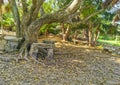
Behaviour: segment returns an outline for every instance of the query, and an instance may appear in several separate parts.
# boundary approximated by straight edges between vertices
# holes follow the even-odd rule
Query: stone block
[[[5,52],[10,52],[18,50],[17,48],[19,43],[22,39],[23,38],[18,38],[14,36],[6,36],[4,37],[5,41],[6,41],[4,46]]]

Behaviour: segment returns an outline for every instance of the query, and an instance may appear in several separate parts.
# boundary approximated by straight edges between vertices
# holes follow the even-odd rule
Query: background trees
[[[49,1],[41,0],[31,0],[29,1],[21,0],[20,3],[22,7],[22,11],[21,18],[18,10],[18,5],[17,5],[15,0],[9,0],[9,2],[11,6],[14,18],[15,23],[17,27],[18,36],[21,36],[25,38],[25,41],[21,49],[21,53],[20,53],[19,57],[22,57],[22,55],[25,51],[25,59],[28,55],[28,51],[29,53],[28,49],[32,43],[37,42],[38,31],[43,25],[48,24],[55,22],[64,22],[68,21],[68,19],[69,15],[74,14],[76,12],[80,5],[81,1],[82,0],[73,0],[69,5],[64,8],[58,10],[54,12],[52,9],[52,8],[54,5],[53,3],[51,9],[49,6],[52,4],[48,4],[47,3],[48,2],[51,3],[55,1],[52,1],[52,2],[48,0]],[[44,5],[44,3],[45,5],[46,3],[48,7],[50,9],[46,9]],[[50,12],[48,15],[47,11]],[[28,3],[30,2],[31,4]],[[41,13],[40,11],[41,8]]]
[[[9,0],[9,1],[13,15],[16,28],[16,31],[17,37],[23,37],[25,40],[21,49],[20,57],[22,57],[22,54],[25,53],[25,57],[27,57],[28,53],[28,47],[30,47],[32,43],[38,42],[37,41],[37,37],[39,33],[39,30],[42,30],[42,32],[46,32],[47,33],[48,28],[52,29],[52,27],[55,28],[59,25],[61,25],[62,35],[63,33],[63,39],[66,40],[69,38],[70,33],[78,34],[77,33],[77,31],[75,30],[71,30],[73,32],[70,32],[70,31],[70,29],[75,28],[77,28],[77,30],[85,30],[82,32],[86,33],[86,38],[88,42],[89,45],[95,45],[98,38],[99,33],[102,32],[103,34],[103,32],[107,34],[107,33],[111,31],[109,30],[112,25],[110,26],[112,18],[115,15],[113,14],[109,14],[104,10],[108,8],[109,8],[115,4],[116,4],[118,0],[106,0],[103,4],[103,1],[101,0],[66,0],[68,1],[62,0]],[[67,30],[65,32],[65,28],[69,30]],[[50,25],[52,24],[50,23],[56,23],[54,24]],[[112,27],[113,29],[115,28],[113,27]]]

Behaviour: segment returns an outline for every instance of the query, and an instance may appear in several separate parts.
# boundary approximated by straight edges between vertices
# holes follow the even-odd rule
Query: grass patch
[[[106,40],[98,39],[98,42],[105,44],[115,45],[116,46],[120,46],[120,41],[110,40]]]

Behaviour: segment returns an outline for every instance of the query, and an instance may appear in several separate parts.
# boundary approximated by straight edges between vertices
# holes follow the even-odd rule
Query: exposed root
[[[18,56],[18,59],[17,57],[16,62],[20,62],[18,61],[20,60],[24,57],[23,56],[24,49],[22,49]]]
[[[35,63],[40,64],[44,66],[45,66],[45,64],[39,61],[38,60],[37,53],[32,53],[30,52],[29,54],[31,57],[35,62]]]
[[[19,60],[23,60],[30,61],[30,58],[29,60],[28,56],[32,57],[32,59],[36,62],[34,63],[40,64],[44,66],[45,66],[45,64],[39,61],[38,60],[38,56],[37,58],[38,55],[36,53],[34,54],[29,53],[30,49],[28,46],[28,44],[25,45],[24,44],[20,50],[20,52],[18,56],[18,59],[16,59],[16,62],[19,62]]]
[[[26,45],[23,45],[20,50],[20,52],[18,56],[18,60],[17,58],[16,62],[19,62],[19,60],[24,60],[29,61],[28,56],[29,56],[29,52]]]
[[[25,54],[24,59],[28,61],[31,61],[28,59],[29,53],[27,49],[26,48],[25,50]]]
[[[22,57],[22,55],[24,51],[23,49],[18,56],[18,59],[21,59]]]
[[[40,64],[45,67],[46,65],[43,63],[37,60],[35,57],[31,56],[32,58],[35,62],[35,63]]]

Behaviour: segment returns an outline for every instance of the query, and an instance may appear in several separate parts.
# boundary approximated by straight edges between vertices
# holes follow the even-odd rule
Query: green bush
[[[115,36],[109,35],[103,35],[98,37],[100,38],[98,39],[109,40],[115,40]]]
[[[39,34],[39,35],[43,35],[46,31],[46,29],[48,33],[57,34],[58,34],[60,30],[56,29],[56,26],[60,24],[57,23],[52,23],[54,24],[48,24],[44,25],[41,29],[40,27]]]

